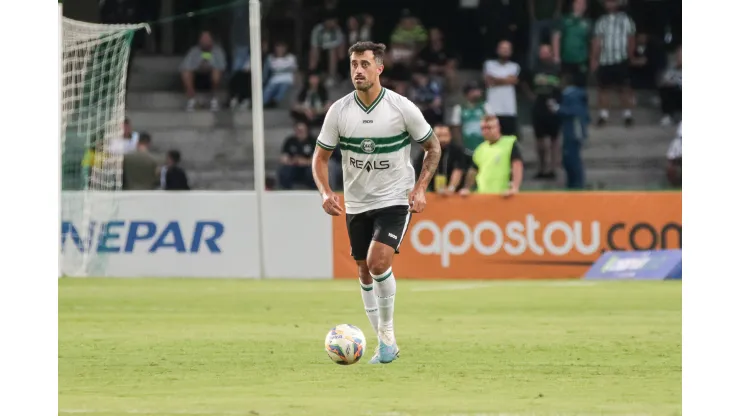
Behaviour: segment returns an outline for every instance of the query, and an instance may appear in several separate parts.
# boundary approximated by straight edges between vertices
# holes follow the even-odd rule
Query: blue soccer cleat
[[[396,344],[390,345],[385,344],[382,340],[379,340],[379,346],[376,348],[375,353],[371,359],[370,358],[369,364],[385,364],[389,363],[393,361],[399,357],[400,350]]]

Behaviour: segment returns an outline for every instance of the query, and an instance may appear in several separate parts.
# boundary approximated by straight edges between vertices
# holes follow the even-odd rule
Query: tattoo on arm
[[[422,189],[427,189],[430,182],[436,173],[441,154],[441,150],[438,138],[432,132],[432,136],[423,143],[422,143],[425,153],[419,178],[417,182],[417,186]]]

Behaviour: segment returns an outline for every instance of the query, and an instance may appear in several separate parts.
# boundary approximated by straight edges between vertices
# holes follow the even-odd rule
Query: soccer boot
[[[376,354],[371,361],[372,364],[379,363],[383,364],[390,363],[398,357],[399,349],[395,341],[395,337],[391,333],[386,335],[387,334],[380,333],[378,337],[379,346],[378,346]],[[385,337],[387,341],[383,341]],[[377,355],[377,360],[375,359]]]
[[[375,352],[372,358],[369,360],[369,364],[381,364],[380,357],[380,346],[376,347]],[[400,350],[396,345],[396,351],[395,358],[398,358],[400,355]]]

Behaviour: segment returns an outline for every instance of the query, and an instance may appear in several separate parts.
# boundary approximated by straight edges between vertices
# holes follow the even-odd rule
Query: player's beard
[[[375,84],[369,80],[366,79],[358,81],[355,81],[355,86],[356,90],[360,91],[365,92],[372,88]]]

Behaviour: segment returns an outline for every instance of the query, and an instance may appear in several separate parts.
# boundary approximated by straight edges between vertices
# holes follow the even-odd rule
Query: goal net
[[[100,236],[106,233],[107,223],[115,218],[117,205],[116,191],[122,188],[122,152],[119,148],[123,135],[123,125],[125,116],[126,78],[131,41],[135,31],[149,27],[144,24],[134,25],[104,25],[87,23],[62,18],[60,89],[61,123],[60,127],[62,174],[62,198],[61,202],[62,232],[62,250],[60,262],[60,275],[79,276],[105,275],[105,249],[100,250]]]

